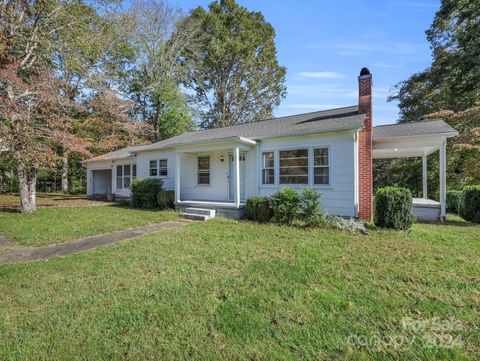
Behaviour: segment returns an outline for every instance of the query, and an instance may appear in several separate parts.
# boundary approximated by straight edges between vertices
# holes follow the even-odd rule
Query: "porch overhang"
[[[446,218],[446,149],[447,139],[458,135],[458,132],[450,127],[451,131],[443,132],[436,132],[420,134],[389,136],[374,136],[372,147],[373,159],[410,158],[422,158],[422,178],[423,198],[414,200],[414,212],[423,212],[428,208],[440,207],[440,219],[443,223]],[[440,202],[435,202],[428,199],[427,168],[427,157],[437,151],[439,152],[439,163],[440,167],[439,176],[440,190],[439,194]],[[401,126],[397,125],[397,131],[401,130]]]
[[[401,158],[418,157],[428,156],[436,151],[438,151],[447,138],[448,138],[458,135],[458,131],[453,133],[447,133],[433,134],[418,136],[402,136],[396,137],[374,138],[373,141],[373,158],[376,159]]]

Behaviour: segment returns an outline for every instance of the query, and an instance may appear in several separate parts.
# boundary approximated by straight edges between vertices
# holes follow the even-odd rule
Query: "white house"
[[[423,198],[414,200],[414,211],[420,219],[444,219],[446,215],[445,197],[446,189],[446,143],[448,138],[459,134],[442,120],[436,120],[372,127],[372,77],[367,68],[362,68],[359,78],[359,104],[353,106],[271,119],[239,125],[186,133],[166,140],[147,145],[126,148],[85,161],[87,172],[87,195],[91,197],[113,194],[118,198],[129,197],[131,180],[136,177],[143,178],[154,177],[163,179],[165,188],[175,190],[176,206],[180,208],[209,209],[221,214],[240,217],[243,213],[246,199],[256,195],[271,195],[282,187],[314,187],[322,193],[322,206],[330,214],[371,220],[373,184],[372,158],[424,157]],[[429,200],[427,192],[426,157],[437,150],[440,157],[440,202]]]

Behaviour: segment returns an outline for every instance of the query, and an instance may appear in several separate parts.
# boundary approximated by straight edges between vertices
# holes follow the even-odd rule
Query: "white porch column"
[[[439,149],[440,163],[440,196],[441,212],[440,216],[443,223],[446,219],[446,139],[443,139],[442,144]]]
[[[240,204],[240,196],[241,198],[240,189],[240,149],[237,145],[233,148],[234,164],[234,205],[238,208]]]
[[[176,152],[175,157],[175,202],[180,202],[181,199],[180,194],[180,185],[181,161],[181,153]]]
[[[423,198],[426,199],[428,198],[428,182],[427,163],[427,156],[425,155],[423,155],[422,160],[422,171],[423,191]]]

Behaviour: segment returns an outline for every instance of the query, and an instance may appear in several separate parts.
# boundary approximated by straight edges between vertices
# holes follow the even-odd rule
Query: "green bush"
[[[395,187],[387,187],[378,189],[375,195],[374,206],[374,221],[375,225],[385,228],[402,229],[406,229],[410,228],[414,220],[412,213],[412,209],[413,205],[411,191],[405,188]]]
[[[322,211],[321,200],[321,194],[312,188],[303,188],[300,197],[300,210],[301,218],[307,226],[316,226],[321,224],[323,219],[320,213]]]
[[[259,196],[255,196],[247,199],[246,206],[246,216],[248,219],[262,223],[269,222],[273,215],[272,205],[272,201],[269,197]]]
[[[119,205],[117,206],[124,207],[130,207],[131,205],[131,201],[127,199],[120,199],[117,204]]]
[[[460,211],[460,215],[466,220],[475,223],[480,223],[480,184],[475,186],[468,186],[463,189],[462,199],[461,204]]]
[[[448,208],[449,211],[459,214],[460,210],[463,192],[458,190],[451,190],[446,192],[446,201]]]
[[[172,209],[174,208],[175,196],[175,191],[171,190],[163,190],[158,193],[157,197],[158,205],[160,209]]]
[[[299,193],[295,190],[291,188],[283,188],[278,191],[272,196],[272,200],[273,216],[272,221],[283,224],[292,224],[293,220],[297,219],[300,213],[300,198]]]
[[[157,179],[153,178],[141,179],[137,178],[133,180],[131,186],[131,201],[132,207],[146,209],[151,209],[158,208],[158,204],[157,197],[158,193],[162,190],[163,183],[161,179]]]

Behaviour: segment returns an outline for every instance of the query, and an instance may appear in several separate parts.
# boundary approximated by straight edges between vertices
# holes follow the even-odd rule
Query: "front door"
[[[228,174],[229,182],[229,200],[234,200],[234,194],[235,190],[234,185],[235,174],[234,169],[234,157],[231,152],[229,155],[229,176]],[[240,199],[243,200],[245,199],[245,153],[240,153],[240,162],[239,166],[240,170]]]

